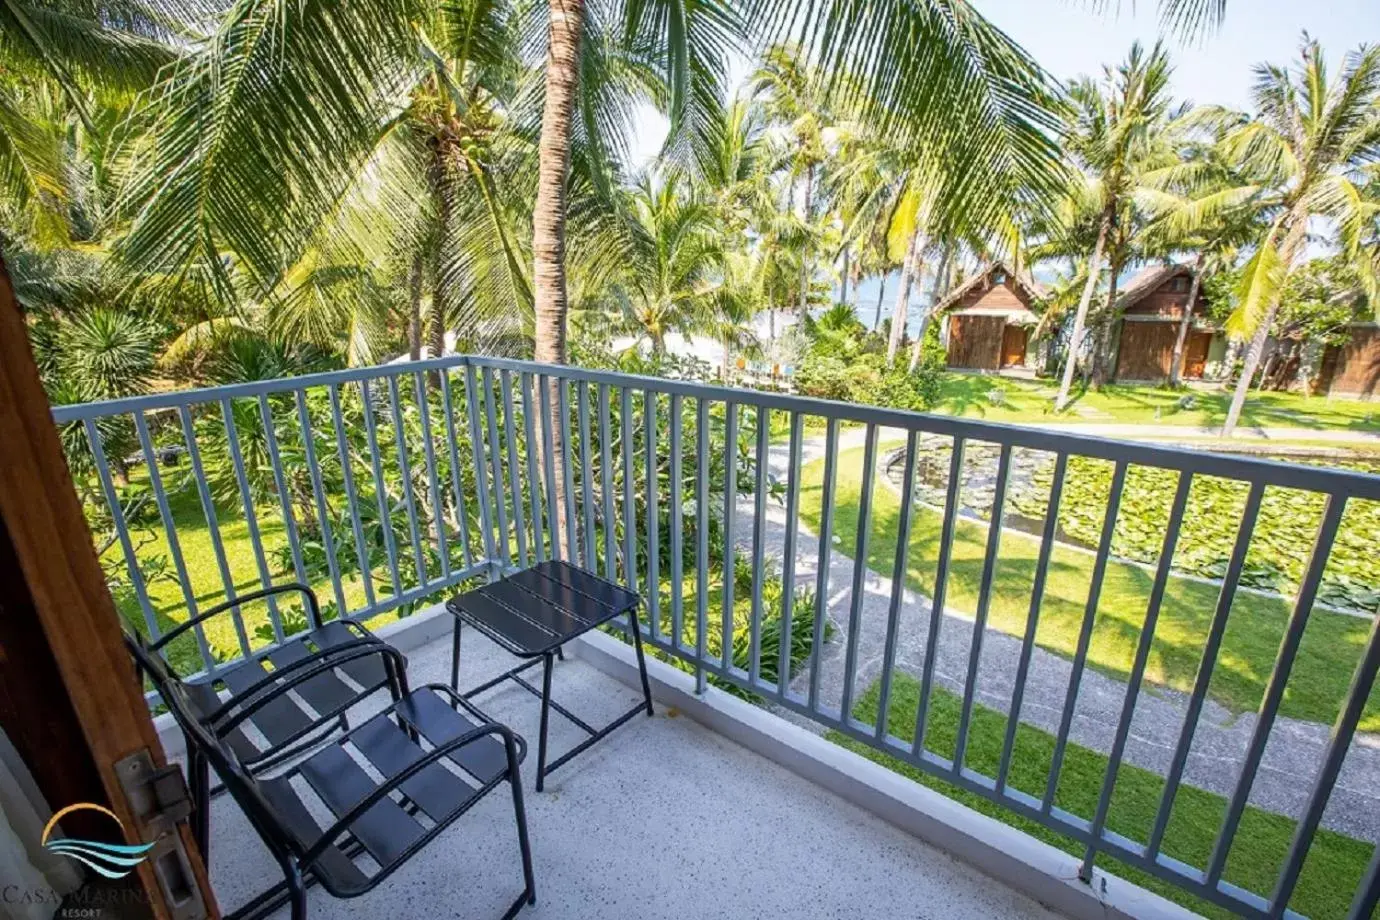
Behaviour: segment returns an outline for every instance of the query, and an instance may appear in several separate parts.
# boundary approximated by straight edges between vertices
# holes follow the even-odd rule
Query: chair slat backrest
[[[158,653],[150,649],[139,636],[125,632],[126,644],[139,670],[149,675],[155,687],[184,734],[189,748],[189,756],[195,753],[205,758],[245,814],[268,845],[277,852],[296,849],[293,836],[278,819],[264,794],[260,783],[246,767],[235,751],[218,736],[207,720],[208,715],[187,690],[187,685],[173,673]]]

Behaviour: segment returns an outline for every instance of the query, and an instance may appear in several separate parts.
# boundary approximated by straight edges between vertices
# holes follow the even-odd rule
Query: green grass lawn
[[[1216,427],[1224,423],[1231,393],[1192,391],[1197,405],[1191,409],[1180,409],[1179,400],[1189,392],[1149,386],[1109,385],[1101,390],[1076,393],[1071,409],[1056,415],[1051,404],[1058,387],[1054,381],[1036,381],[950,373],[945,376],[934,412],[998,421],[1033,421],[1107,423],[1150,422],[1167,425]],[[1242,425],[1251,426],[1367,431],[1380,431],[1380,406],[1367,401],[1310,397],[1295,393],[1252,393],[1243,410]],[[1003,391],[1001,404],[994,404],[988,395],[994,388]]]
[[[174,483],[165,476],[170,508],[193,597],[199,611],[223,602],[227,597],[213,545],[212,534],[194,486],[174,489]],[[150,602],[161,629],[166,630],[187,618],[187,604],[172,561],[171,549],[157,512],[152,523],[135,534],[137,556],[142,560],[165,556],[167,577],[151,578],[146,585]],[[238,508],[221,505],[216,510],[226,563],[237,594],[262,588],[247,523]],[[296,580],[291,568],[276,568],[274,550],[287,544],[287,538],[280,514],[260,507],[257,521],[272,582],[279,583]],[[203,627],[209,645],[236,656],[240,645],[233,621],[228,614],[209,620]],[[178,668],[200,667],[200,656],[191,637],[173,642],[173,661]],[[268,607],[261,602],[244,605],[242,612],[251,641],[255,646],[254,628],[269,622]],[[364,586],[357,573],[344,579],[342,586],[348,608],[359,608],[365,601]],[[143,624],[143,615],[133,591],[117,592],[117,605],[130,623]],[[322,605],[336,601],[329,578],[321,578],[311,585]],[[123,559],[118,542],[107,551],[108,558]],[[141,467],[131,473],[131,480],[145,479],[148,473]],[[290,596],[281,607],[300,606],[297,598]]]
[[[1346,692],[1370,626],[1364,619],[1317,611],[1310,619],[1281,706],[1282,715],[1331,723]],[[1208,694],[1235,713],[1256,709],[1273,665],[1290,609],[1280,599],[1237,593]],[[1218,586],[1171,576],[1164,596],[1146,671],[1147,681],[1187,692],[1192,687],[1218,594]],[[1151,589],[1152,572],[1114,560],[1108,564],[1089,651],[1088,665],[1103,673],[1123,679],[1130,673]],[[1093,555],[1060,545],[1052,554],[1036,638],[1040,647],[1069,658],[1074,655],[1091,578]],[[1024,635],[1039,546],[1038,538],[1008,531],[1002,536],[989,613],[989,626],[1013,635]],[[976,610],[988,529],[985,523],[958,521],[949,572],[947,606],[968,611]],[[840,452],[835,496],[834,551],[851,555],[855,546],[861,481],[862,447]],[[906,560],[907,584],[915,590],[932,597],[942,518],[938,513],[922,507],[915,512]],[[894,564],[900,501],[889,484],[875,482],[867,563],[873,570],[890,574]],[[803,467],[801,520],[818,531],[824,461],[818,460]],[[1362,730],[1380,730],[1380,689],[1373,690],[1361,724]],[[1123,508],[1121,526],[1133,511]]]
[[[1310,918],[1343,918],[1373,850],[1369,843],[1324,830],[1315,838],[1290,906]],[[1224,874],[1228,882],[1268,896],[1287,852],[1296,821],[1249,806],[1244,813]],[[1188,786],[1180,786],[1162,847],[1164,853],[1196,867],[1205,866],[1227,807],[1225,798]],[[1083,845],[981,797],[923,772],[904,762],[837,733],[829,734],[834,741],[975,809],[1081,858]],[[1108,829],[1142,843],[1149,836],[1165,784],[1161,776],[1130,765],[1121,766],[1108,816]],[[1103,754],[1074,744],[1068,744],[1055,802],[1068,812],[1092,819],[1109,762]],[[1023,724],[1017,728],[1009,785],[1037,797],[1044,795],[1056,738],[1047,732]],[[997,774],[1007,723],[1005,714],[979,705],[974,708],[965,764],[990,776]],[[936,686],[927,719],[926,747],[941,756],[952,759],[961,707],[960,697]],[[1099,857],[1099,866],[1207,916],[1228,917],[1232,915],[1146,873],[1107,857]],[[887,720],[891,732],[906,741],[912,741],[920,684],[906,674],[894,676]],[[879,704],[879,684],[872,685],[854,707],[855,718],[875,725]]]

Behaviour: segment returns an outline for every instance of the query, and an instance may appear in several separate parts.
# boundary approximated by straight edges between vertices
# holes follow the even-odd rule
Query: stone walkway
[[[1327,725],[1279,717],[1272,732],[1249,801],[1268,810],[1297,817],[1305,807],[1330,732]],[[1255,713],[1233,714],[1209,699],[1200,717],[1184,774],[1185,783],[1226,796],[1233,792],[1256,719]],[[1323,819],[1324,826],[1356,837],[1380,843],[1380,735],[1360,735],[1353,744]],[[1165,775],[1183,726],[1188,694],[1145,684],[1136,705],[1125,762]],[[836,539],[830,558],[827,609],[836,630],[821,659],[821,702],[838,709],[842,697],[847,626],[852,597],[853,561]],[[1110,749],[1125,695],[1125,683],[1089,669],[1084,671],[1071,731],[1073,742],[1105,753]],[[864,579],[854,699],[860,697],[882,672],[892,579],[869,569]],[[1071,661],[1036,647],[1032,656],[1020,719],[1051,734],[1057,732],[1070,676]],[[993,709],[1008,713],[1022,638],[988,628],[984,634],[975,699]],[[974,628],[971,613],[947,608],[941,625],[935,671],[937,684],[962,694]],[[931,598],[903,589],[895,666],[918,678],[925,661]],[[795,574],[796,586],[814,588],[819,549],[817,536],[799,527]],[[784,507],[768,502],[764,549],[780,566],[786,526]],[[751,500],[739,502],[735,527],[739,551],[751,555],[754,512]],[[787,446],[776,445],[770,451],[770,472],[785,481]],[[803,440],[803,464],[823,456],[823,437]],[[865,432],[855,429],[840,434],[839,452],[862,444]],[[804,694],[808,689],[808,671],[797,677],[792,688]],[[879,470],[873,488],[892,488]],[[904,434],[883,429],[879,443]]]

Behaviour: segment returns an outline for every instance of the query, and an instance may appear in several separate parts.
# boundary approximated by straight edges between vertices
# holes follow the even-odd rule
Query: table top
[[[640,595],[563,561],[547,561],[452,598],[446,605],[449,611],[515,655],[531,657],[548,653],[584,632],[627,613],[640,603]]]

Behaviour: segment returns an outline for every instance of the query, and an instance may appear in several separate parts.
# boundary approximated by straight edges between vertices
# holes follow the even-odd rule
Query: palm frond
[[[1280,223],[1275,223],[1244,268],[1236,290],[1237,305],[1228,318],[1225,327],[1228,335],[1237,340],[1247,339],[1255,334],[1272,306],[1277,303],[1287,275],[1287,269],[1279,245]]]
[[[33,111],[26,111],[18,90],[12,87],[0,84],[0,194],[32,237],[44,244],[67,243],[68,235],[64,212],[68,197],[68,186],[64,175],[63,126],[35,117]]]
[[[272,289],[370,154],[406,102],[406,94],[415,79],[415,37],[410,20],[421,11],[412,0],[354,0],[347,4],[302,4],[287,0],[238,0],[206,47],[177,64],[147,98],[154,128],[123,198],[123,210],[135,219],[118,255],[129,270],[178,273],[199,260],[217,266],[224,251],[232,252],[263,291]],[[222,276],[218,283],[228,297],[230,288]]]

